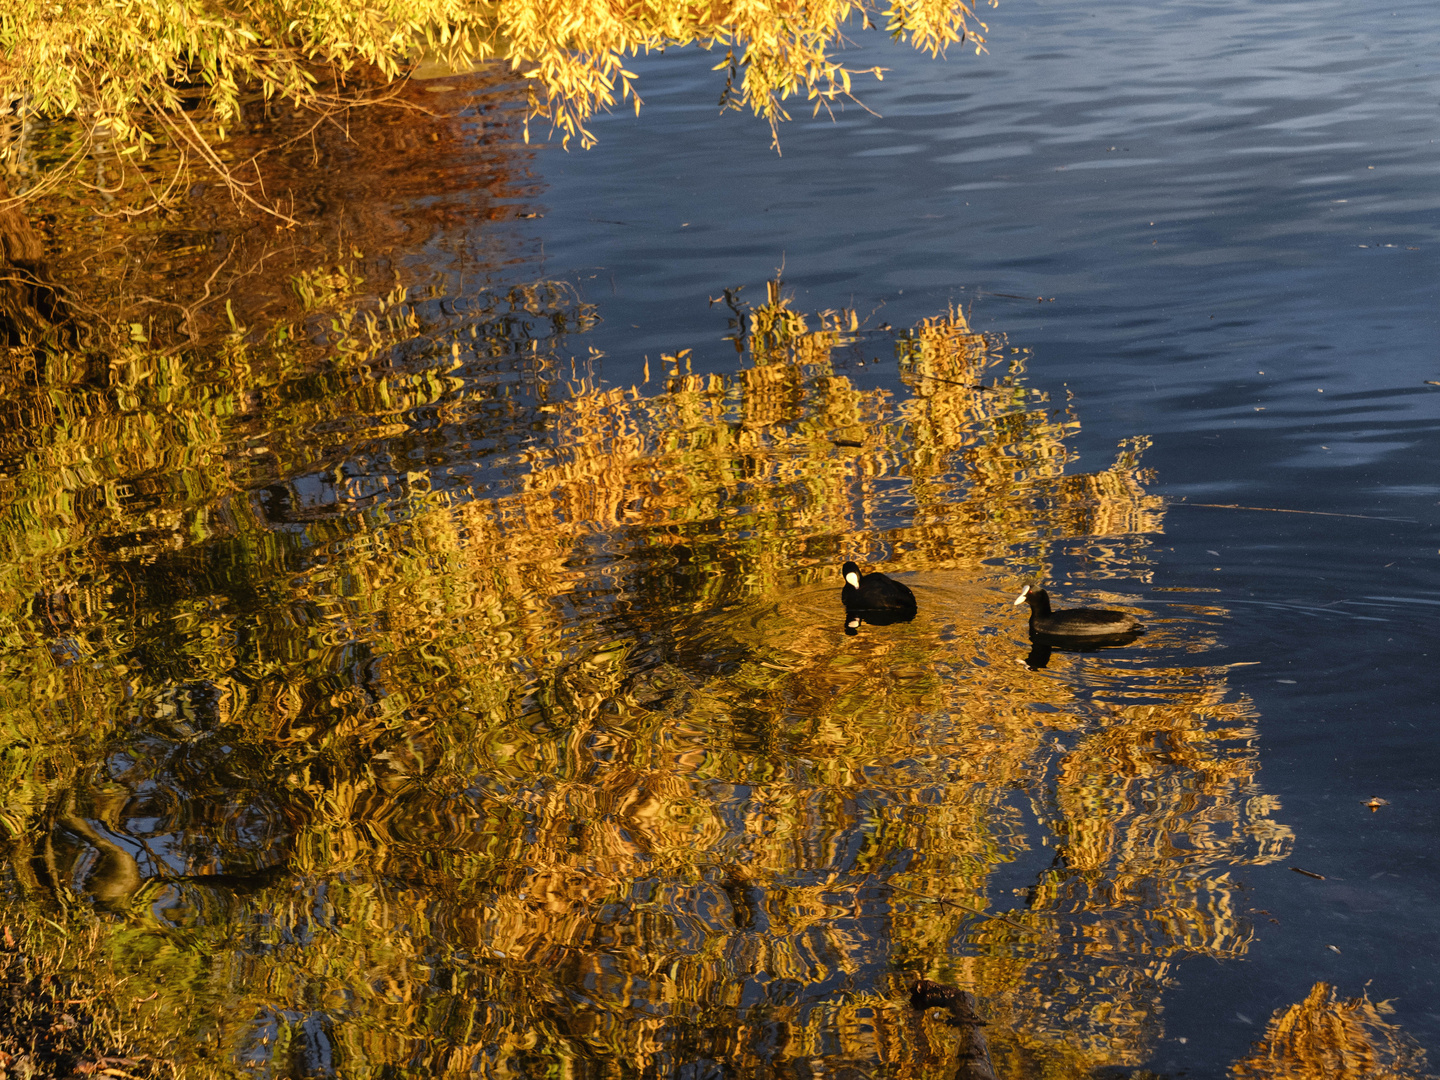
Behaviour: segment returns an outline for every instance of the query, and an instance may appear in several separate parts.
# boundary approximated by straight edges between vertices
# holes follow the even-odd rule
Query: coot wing
[[[1129,614],[1117,611],[1102,609],[1077,608],[1057,612],[1050,617],[1049,621],[1055,624],[1098,629],[1113,629],[1134,623],[1134,618]]]

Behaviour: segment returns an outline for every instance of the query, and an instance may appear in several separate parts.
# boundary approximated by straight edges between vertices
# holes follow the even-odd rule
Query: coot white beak
[[[1031,587],[1027,583],[1022,589],[1020,593],[1011,606],[1018,606],[1025,601],[1030,591]]]
[[[858,573],[852,571],[852,572],[846,574],[845,579],[850,586],[858,589],[860,586],[860,578]]]

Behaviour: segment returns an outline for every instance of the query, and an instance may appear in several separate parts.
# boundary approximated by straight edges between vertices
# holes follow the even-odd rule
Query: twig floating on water
[[[1292,866],[1290,869],[1294,872],[1301,874],[1308,877],[1320,880],[1325,880],[1325,876],[1321,874],[1312,872],[1301,868]]]
[[[887,882],[886,887],[900,891],[933,902],[941,904],[948,904],[983,918],[995,920],[1025,932],[1040,933],[1044,931],[1018,923],[1003,916],[987,912],[946,898],[927,895],[892,883]]]
[[[1183,507],[1187,506],[1207,508],[1220,508],[1253,511],[1274,512],[1370,520],[1415,523],[1415,519],[1312,511],[1282,508],[1274,508],[1247,506],[1236,504],[1206,504],[1177,501],[1169,503],[1169,507]]]

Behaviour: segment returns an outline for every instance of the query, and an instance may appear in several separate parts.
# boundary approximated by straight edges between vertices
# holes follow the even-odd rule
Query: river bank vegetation
[[[587,146],[594,139],[585,123],[596,111],[627,102],[638,110],[642,100],[625,58],[666,48],[699,46],[717,54],[722,107],[749,108],[775,126],[786,118],[785,101],[800,94],[817,109],[851,94],[853,71],[836,58],[847,34],[878,28],[935,55],[968,38],[979,48],[984,29],[966,0],[888,0],[883,4],[842,0],[751,5],[678,4],[586,5],[525,0],[500,4],[445,0],[390,0],[364,5],[318,0],[216,6],[201,0],[164,0],[134,4],[19,0],[0,13],[0,114],[10,114],[10,140],[0,139],[0,154],[16,154],[15,143],[34,119],[75,119],[77,138],[55,173],[35,186],[43,192],[67,169],[99,152],[121,167],[163,141],[182,151],[182,156],[227,177],[238,194],[259,206],[266,200],[225,147],[225,135],[277,110],[300,110],[320,125],[359,105],[396,104],[395,85],[420,64],[427,71],[467,72],[486,62],[502,62],[524,80],[530,117]]]
[[[880,30],[934,54],[967,39],[979,46],[983,27],[964,0],[935,4],[898,0],[882,6],[841,0],[764,7],[654,4],[616,8],[531,2],[476,5],[453,0],[355,5],[318,2],[213,6],[194,2],[53,4],[24,0],[0,11],[0,340],[16,343],[44,336],[62,325],[91,334],[105,324],[138,335],[157,320],[192,335],[221,305],[264,290],[230,288],[237,279],[325,278],[337,258],[384,263],[396,230],[366,209],[382,192],[357,188],[353,175],[379,179],[388,194],[429,185],[457,191],[457,166],[475,173],[524,155],[492,152],[511,138],[529,143],[532,120],[587,146],[586,121],[598,110],[642,102],[624,58],[669,47],[703,47],[716,53],[721,107],[749,108],[775,126],[786,118],[785,101],[800,94],[817,110],[850,95],[854,72],[836,59],[849,34]],[[148,214],[219,226],[195,232],[195,243],[225,248],[186,297],[171,296],[179,276],[139,293],[148,311],[121,314],[95,295],[88,254],[104,233],[134,250],[146,234],[113,226]],[[482,188],[503,187],[510,170],[475,178]],[[284,248],[288,274],[258,268]],[[276,244],[266,230],[291,229],[289,244]],[[126,270],[126,308],[134,308],[135,282]]]

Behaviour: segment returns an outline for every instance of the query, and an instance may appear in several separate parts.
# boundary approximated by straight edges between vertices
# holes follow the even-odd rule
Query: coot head
[[[842,567],[842,574],[846,582],[853,588],[860,588],[860,567],[853,561],[846,561]]]

